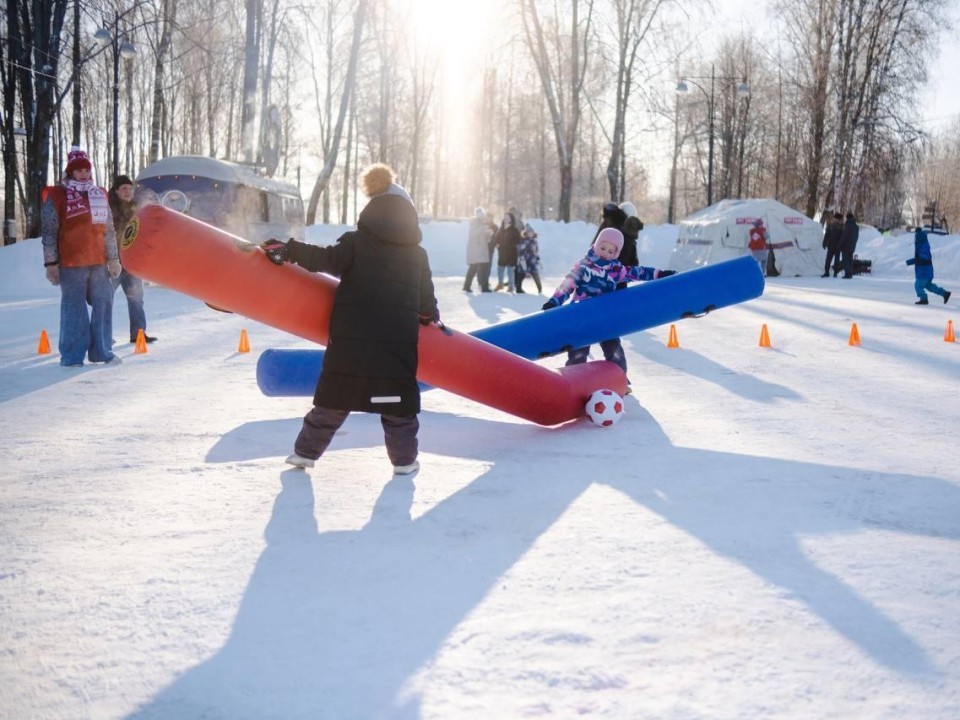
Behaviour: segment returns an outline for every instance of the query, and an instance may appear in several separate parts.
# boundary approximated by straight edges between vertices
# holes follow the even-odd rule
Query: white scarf
[[[72,179],[66,179],[63,184],[66,192],[66,218],[72,218],[89,212],[93,224],[107,224],[109,216],[109,206],[107,194],[103,189],[95,185],[92,180],[82,182]],[[86,200],[82,194],[86,192]]]

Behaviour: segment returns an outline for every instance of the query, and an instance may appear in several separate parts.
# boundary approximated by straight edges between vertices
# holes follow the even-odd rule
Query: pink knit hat
[[[75,170],[84,168],[92,170],[92,164],[87,153],[77,146],[73,146],[68,153],[68,162],[66,168],[66,174],[69,175]]]
[[[594,251],[596,252],[601,241],[604,241],[613,244],[616,248],[618,256],[622,249],[624,242],[624,238],[620,230],[613,228],[604,228],[599,234],[594,242],[593,247]]]

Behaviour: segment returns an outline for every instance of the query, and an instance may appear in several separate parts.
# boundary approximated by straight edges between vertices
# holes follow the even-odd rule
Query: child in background
[[[343,234],[333,246],[320,247],[297,241],[268,240],[260,246],[275,264],[294,263],[312,272],[320,272],[339,277],[330,318],[329,340],[314,398],[314,407],[307,413],[287,464],[303,468],[313,467],[352,410],[380,414],[387,453],[397,475],[408,475],[417,471],[420,390],[417,381],[419,325],[440,321],[428,257],[422,246],[418,214],[407,192],[394,182],[395,174],[389,166],[375,163],[361,177],[362,190],[371,199],[358,216],[357,229]]]
[[[530,224],[526,223],[521,235],[520,241],[518,245],[518,263],[516,273],[516,292],[520,294],[525,292],[522,288],[522,282],[528,276],[532,277],[538,290],[538,294],[542,294],[542,285],[540,277],[540,264],[539,249],[537,239],[538,235]]]
[[[603,228],[584,258],[579,261],[568,274],[549,300],[541,308],[546,310],[561,306],[572,294],[574,303],[616,290],[617,284],[632,280],[647,281],[674,275],[675,271],[658,269],[644,266],[625,266],[617,259],[624,244],[623,234],[615,228]],[[620,338],[611,338],[600,343],[605,359],[615,363],[626,373],[627,366]],[[566,366],[587,362],[590,346],[569,350]]]
[[[926,231],[918,225],[915,230],[915,253],[914,257],[906,261],[906,265],[913,265],[915,270],[915,291],[919,299],[915,304],[922,305],[930,304],[926,292],[928,291],[941,296],[945,305],[947,303],[952,293],[937,285],[933,282],[934,274],[931,249]]]

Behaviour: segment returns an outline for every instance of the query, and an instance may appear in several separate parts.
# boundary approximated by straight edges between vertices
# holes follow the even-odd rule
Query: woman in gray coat
[[[472,292],[472,284],[475,276],[482,292],[490,292],[489,283],[491,264],[490,260],[489,243],[493,232],[488,223],[485,211],[478,207],[474,213],[475,217],[471,221],[469,226],[466,253],[466,260],[468,268],[463,287],[464,292]]]

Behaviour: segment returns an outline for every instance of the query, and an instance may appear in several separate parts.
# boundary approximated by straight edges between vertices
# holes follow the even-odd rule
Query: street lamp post
[[[704,95],[708,102],[709,137],[708,144],[707,206],[712,205],[713,193],[712,183],[713,179],[714,151],[715,95],[716,81],[733,82],[738,82],[736,93],[738,97],[744,97],[750,95],[750,88],[745,78],[719,76],[715,75],[714,65],[711,65],[711,73],[710,77],[702,76],[688,76],[678,82],[676,89],[677,95],[689,93],[690,85],[697,87]],[[709,93],[706,88],[695,81],[708,79],[710,80]]]
[[[112,45],[113,73],[113,117],[112,136],[113,142],[112,177],[115,178],[119,173],[119,72],[120,58],[131,59],[137,55],[137,49],[132,43],[125,39],[121,41],[118,36],[120,15],[116,12],[112,32],[105,27],[98,28],[93,37],[101,46]]]

